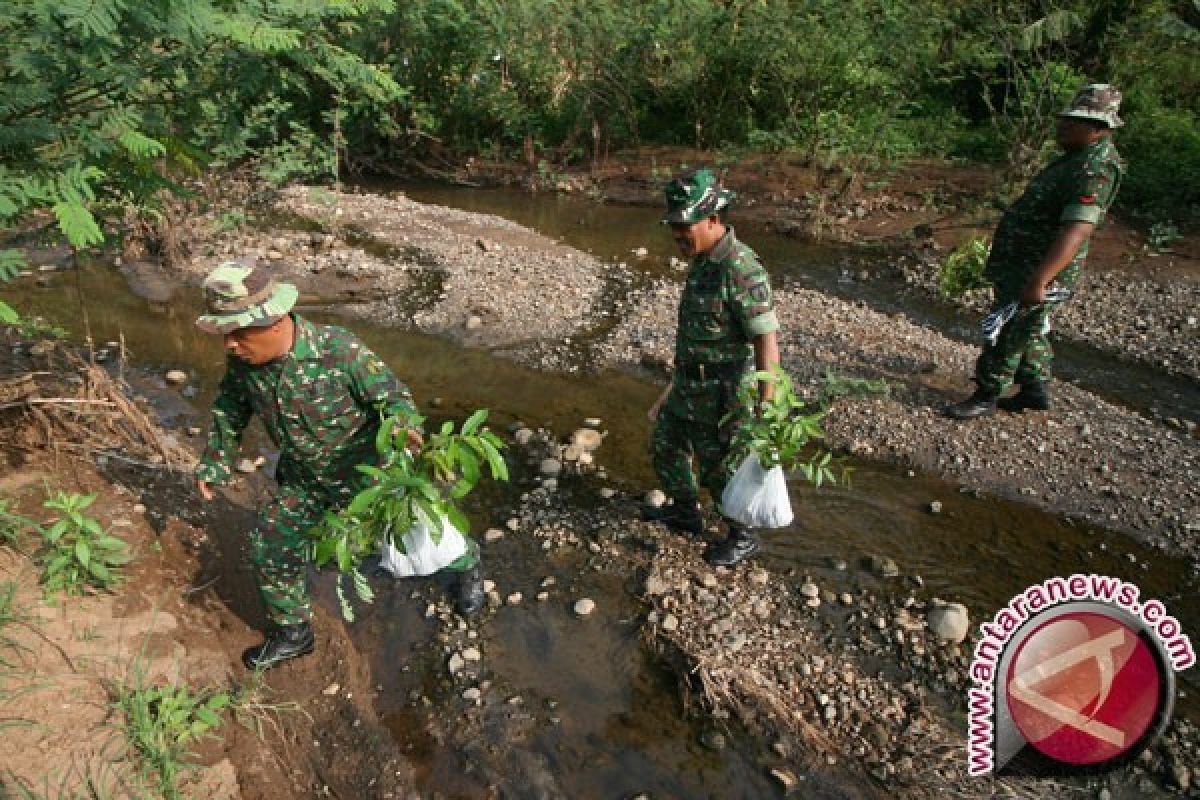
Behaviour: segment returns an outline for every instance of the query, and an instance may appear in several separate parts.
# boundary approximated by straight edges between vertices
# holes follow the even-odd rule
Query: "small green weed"
[[[950,253],[939,268],[938,275],[938,288],[943,297],[955,299],[972,290],[986,287],[988,285],[984,272],[990,250],[990,246],[986,239],[973,237]]]
[[[19,550],[21,542],[27,532],[37,529],[37,524],[32,520],[15,512],[16,501],[10,498],[0,498],[0,545],[6,545]]]
[[[132,559],[126,543],[107,532],[99,521],[83,513],[96,499],[96,494],[86,495],[56,491],[44,504],[45,508],[59,512],[59,518],[48,527],[40,529],[44,543],[38,559],[42,569],[42,582],[48,596],[56,593],[79,594],[89,587],[109,590],[121,580],[121,567]]]
[[[229,692],[195,692],[187,686],[166,685],[123,689],[117,697],[114,706],[125,713],[125,734],[137,753],[145,772],[144,779],[156,782],[162,797],[172,800],[181,797],[178,785],[179,775],[189,767],[190,745],[214,732],[222,723],[220,712],[235,700]]]
[[[17,586],[15,582],[7,581],[0,584],[0,667],[12,669],[15,665],[8,660],[10,654],[18,652],[24,648],[8,635],[9,627],[15,625],[28,625],[30,621],[29,615],[19,607],[16,600]]]
[[[839,398],[851,396],[855,397],[872,395],[889,396],[893,386],[885,379],[872,380],[843,376],[829,369],[825,374],[818,397],[818,403],[822,408],[826,408]]]
[[[231,209],[222,211],[218,216],[217,221],[218,232],[232,232],[238,230],[246,224],[247,220],[246,214],[241,209]]]
[[[1157,222],[1152,225],[1149,231],[1144,249],[1152,253],[1166,252],[1173,243],[1183,238],[1182,234],[1174,222],[1168,220],[1163,222]]]

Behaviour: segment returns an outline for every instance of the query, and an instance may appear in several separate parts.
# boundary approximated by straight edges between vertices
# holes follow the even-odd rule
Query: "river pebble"
[[[969,619],[968,612],[965,606],[959,603],[944,603],[935,605],[928,611],[927,620],[930,630],[940,639],[957,644],[964,640],[969,630]]]
[[[580,616],[588,616],[595,610],[596,606],[595,602],[589,598],[581,598],[574,604],[573,609],[576,614]]]

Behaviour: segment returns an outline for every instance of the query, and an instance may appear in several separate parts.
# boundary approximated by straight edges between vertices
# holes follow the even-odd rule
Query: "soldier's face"
[[[224,335],[224,343],[227,353],[251,365],[259,365],[267,363],[285,354],[291,347],[290,319],[286,316],[269,326],[240,328]]]
[[[717,243],[725,232],[725,228],[716,215],[691,225],[671,225],[672,236],[675,241],[680,252],[686,259],[710,251]]]
[[[1102,126],[1094,126],[1084,120],[1066,116],[1058,118],[1056,133],[1056,140],[1060,147],[1067,151],[1073,151],[1083,149],[1103,136],[1107,130]]]

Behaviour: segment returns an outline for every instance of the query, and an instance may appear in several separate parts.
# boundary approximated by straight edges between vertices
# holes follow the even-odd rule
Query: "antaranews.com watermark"
[[[1096,769],[1134,757],[1166,727],[1173,706],[1174,674],[1196,664],[1194,648],[1178,621],[1158,599],[1142,600],[1139,587],[1121,579],[1094,573],[1051,578],[1020,593],[979,628],[983,636],[976,646],[970,670],[968,750],[969,773],[978,776],[997,772],[1028,748],[1040,759],[1068,771],[1074,768]]]

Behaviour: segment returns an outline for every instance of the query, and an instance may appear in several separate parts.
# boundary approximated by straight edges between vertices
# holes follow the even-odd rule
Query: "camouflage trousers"
[[[735,454],[731,453],[732,440],[738,428],[744,421],[744,416],[735,415],[722,424],[721,420],[736,408],[737,378],[723,385],[685,384],[676,387],[656,419],[651,440],[651,453],[654,469],[664,492],[676,500],[698,497],[700,486],[708,490],[718,506],[726,484],[738,466]]]
[[[273,497],[260,512],[258,524],[249,537],[250,559],[258,589],[270,622],[277,626],[302,624],[312,620],[312,606],[307,579],[311,540],[308,531],[323,519],[325,512],[347,503],[360,488],[353,482],[327,482],[316,484],[305,482],[282,482]],[[478,559],[478,545],[468,536],[468,552],[445,569],[452,571],[462,571],[474,566]]]
[[[1051,370],[1054,354],[1047,335],[1049,328],[1049,315],[1058,303],[1042,303],[1035,306],[1021,308],[1000,330],[995,342],[986,342],[976,363],[975,380],[981,390],[997,395],[1001,394],[1014,383],[1023,385],[1051,381]],[[1020,290],[1001,291],[998,285],[993,309],[1001,308],[1018,299]]]

